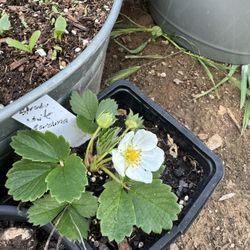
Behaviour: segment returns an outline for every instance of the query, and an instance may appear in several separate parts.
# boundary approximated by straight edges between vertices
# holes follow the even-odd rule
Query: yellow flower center
[[[135,147],[130,146],[125,150],[124,154],[124,158],[125,158],[126,165],[134,165],[134,166],[139,164],[141,156],[141,154],[140,150],[133,148]]]

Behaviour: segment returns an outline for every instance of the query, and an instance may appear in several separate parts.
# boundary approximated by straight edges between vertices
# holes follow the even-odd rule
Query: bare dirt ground
[[[245,250],[250,249],[250,184],[249,180],[250,172],[249,168],[250,162],[250,128],[241,137],[237,124],[241,124],[242,114],[239,108],[240,93],[230,83],[226,83],[219,89],[220,99],[216,97],[215,93],[194,101],[193,95],[213,87],[211,82],[198,62],[183,53],[175,54],[176,50],[173,46],[164,44],[159,39],[146,47],[142,54],[147,55],[152,54],[173,55],[165,59],[148,64],[129,78],[134,83],[181,122],[206,143],[215,133],[222,138],[222,145],[214,151],[223,159],[225,166],[225,176],[215,192],[187,232],[176,241],[175,249],[224,250],[230,249]],[[125,59],[126,52],[115,43],[110,40],[104,72],[104,81],[116,72],[133,65],[142,65],[153,60],[129,60]],[[152,26],[153,22],[150,16],[142,5],[124,4],[122,11],[141,25]],[[139,33],[123,37],[123,43],[130,48],[135,48],[148,38],[148,34]],[[218,201],[222,196],[233,193],[236,195],[223,201]],[[221,75],[214,72],[215,79],[220,79]],[[232,117],[236,118],[234,122]]]

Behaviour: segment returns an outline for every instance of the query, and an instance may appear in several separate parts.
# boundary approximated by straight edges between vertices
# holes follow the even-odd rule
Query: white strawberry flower
[[[119,144],[117,149],[112,150],[112,159],[114,167],[119,174],[124,177],[126,174],[130,179],[146,183],[151,183],[153,179],[152,172],[159,170],[164,160],[164,151],[157,146],[158,139],[156,135],[149,131],[143,130],[145,129],[141,129],[136,132],[132,131],[126,134]]]

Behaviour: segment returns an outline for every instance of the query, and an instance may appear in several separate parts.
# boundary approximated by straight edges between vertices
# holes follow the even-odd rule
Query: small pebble
[[[3,109],[4,107],[4,105],[2,104],[0,104],[0,109]]]
[[[177,72],[178,74],[183,76],[184,75],[183,71],[179,71]]]
[[[88,39],[83,39],[83,45],[84,47],[88,45],[89,41]]]
[[[177,79],[177,78],[173,80],[174,83],[178,85],[182,83],[183,83],[183,81],[179,79]]]
[[[77,31],[75,30],[71,30],[71,33],[74,35],[78,34],[77,33]]]
[[[143,242],[139,242],[138,247],[138,248],[142,248],[144,245],[144,243]]]
[[[94,176],[92,177],[91,178],[91,182],[95,182],[96,181],[96,177]]]
[[[167,62],[165,62],[160,63],[164,66],[168,65],[165,63]]]
[[[75,49],[75,52],[78,53],[81,51],[81,47],[80,49],[79,47]]]
[[[43,50],[45,49],[40,48],[36,50],[36,54],[37,52],[41,57],[45,57],[47,55],[45,51]]]
[[[69,10],[66,8],[63,10],[65,13],[68,13]]]
[[[188,201],[189,200],[189,196],[187,194],[184,198],[184,201]]]
[[[98,241],[94,241],[94,245],[95,247],[99,247],[99,245],[100,245]]]
[[[179,203],[180,205],[184,205],[184,200],[180,200]]]
[[[162,73],[160,73],[160,77],[165,78],[166,78],[167,74],[164,72]]]
[[[92,173],[88,171],[87,173],[90,177],[92,174]]]

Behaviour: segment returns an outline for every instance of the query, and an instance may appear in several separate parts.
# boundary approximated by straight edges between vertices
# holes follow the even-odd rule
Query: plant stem
[[[85,156],[84,161],[87,166],[89,166],[89,154],[93,149],[93,144],[96,137],[101,129],[101,127],[98,127],[92,136],[89,142],[87,147]]]
[[[129,128],[126,128],[115,145],[114,144],[113,148],[119,143],[129,130]],[[100,158],[98,160],[98,164],[99,166],[99,162],[103,160],[107,155],[111,153],[112,149],[111,151],[107,152],[100,156]]]
[[[129,188],[124,184],[126,183],[124,183],[111,172],[110,170],[103,166],[101,166],[100,169],[101,169],[107,174],[114,180],[120,184],[121,186],[127,190],[129,190]]]
[[[108,162],[112,160],[112,157],[109,157],[105,159],[98,162],[96,166],[97,166],[97,168]]]

